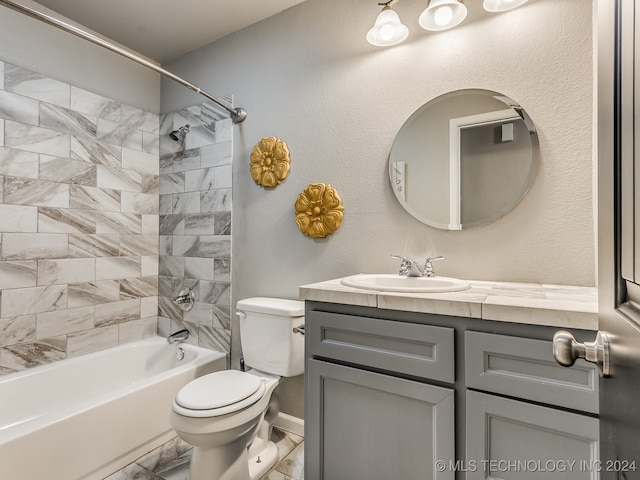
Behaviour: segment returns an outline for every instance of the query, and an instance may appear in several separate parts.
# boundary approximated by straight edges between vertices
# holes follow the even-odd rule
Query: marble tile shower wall
[[[230,353],[231,335],[230,315],[231,309],[231,268],[232,124],[226,111],[208,102],[162,116],[160,130],[160,241],[159,274],[159,330],[163,336],[186,327],[191,333],[190,341],[211,349]],[[195,307],[189,312],[182,312],[171,300],[185,286],[192,288],[195,296]],[[187,124],[191,128],[182,142],[170,138],[169,133]]]
[[[155,115],[22,68],[0,61],[0,375],[156,335],[158,318],[159,175],[159,116]]]

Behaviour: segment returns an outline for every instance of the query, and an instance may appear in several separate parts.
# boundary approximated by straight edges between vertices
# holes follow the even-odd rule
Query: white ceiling
[[[305,0],[123,0],[36,0],[42,5],[88,28],[156,61],[163,63],[210,43],[226,35],[278,13]]]

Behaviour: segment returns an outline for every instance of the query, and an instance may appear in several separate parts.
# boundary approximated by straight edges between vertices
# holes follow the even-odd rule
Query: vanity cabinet
[[[467,465],[466,480],[539,478],[550,479],[599,479],[598,446],[599,427],[597,419],[576,413],[469,390],[466,395],[466,445]]]
[[[452,480],[455,475],[450,471],[438,471],[435,467],[437,459],[453,463],[455,454],[454,441],[454,419],[455,413],[454,388],[453,329],[448,328],[310,310],[306,319],[307,357],[305,376],[306,387],[305,444],[305,478],[332,480],[387,480],[391,478]],[[440,385],[431,384],[430,380],[439,381]]]
[[[599,428],[598,419],[593,415],[598,413],[598,372],[596,366],[582,360],[570,369],[561,367],[554,361],[550,342],[541,340],[471,331],[466,331],[465,337],[466,426],[465,432],[468,469],[466,480],[537,478],[588,479],[598,478]]]
[[[386,480],[393,478],[412,480],[584,479],[598,479],[598,372],[594,365],[580,360],[571,370],[561,367],[553,360],[551,339],[556,328],[486,320],[306,301],[305,442],[305,480]],[[577,337],[593,335],[588,331],[573,330]]]

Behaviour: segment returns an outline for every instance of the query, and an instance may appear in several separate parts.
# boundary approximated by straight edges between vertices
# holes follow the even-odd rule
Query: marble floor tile
[[[274,428],[272,432],[271,438],[278,448],[279,456],[279,461],[283,460],[288,455],[299,445],[304,441],[304,438],[290,432],[276,428]]]
[[[262,477],[262,479],[260,480],[293,480],[289,477],[275,470],[271,470],[266,476]]]
[[[133,463],[121,470],[105,478],[105,480],[162,480],[162,477],[158,476],[141,466],[135,463]]]
[[[149,470],[156,472],[166,468],[191,450],[191,446],[178,437],[174,437],[173,439],[164,444],[137,460],[137,463]]]
[[[180,439],[176,437],[140,458],[135,462],[105,478],[104,480],[188,480],[189,467],[191,458],[191,447]],[[261,480],[303,480],[303,437],[298,436],[274,427],[272,437],[278,448],[279,454],[279,461],[274,468],[265,475]]]
[[[170,462],[154,472],[164,480],[187,480],[189,477],[189,470],[191,458],[191,449],[189,451]]]
[[[299,444],[293,451],[277,464],[274,470],[283,474],[286,478],[290,478],[294,480],[303,480],[304,476],[304,449],[303,444]]]

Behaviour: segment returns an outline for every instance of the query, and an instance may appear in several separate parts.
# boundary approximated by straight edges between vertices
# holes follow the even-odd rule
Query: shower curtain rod
[[[144,58],[134,54],[127,50],[111,43],[99,37],[49,15],[41,12],[33,8],[22,5],[11,0],[0,0],[0,4],[50,25],[82,38],[136,62],[165,76],[179,83],[193,91],[202,95],[228,111],[234,124],[238,124],[244,121],[247,116],[247,112],[242,108],[232,108],[226,105],[210,94],[191,83],[161,67],[158,66]]]

